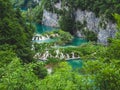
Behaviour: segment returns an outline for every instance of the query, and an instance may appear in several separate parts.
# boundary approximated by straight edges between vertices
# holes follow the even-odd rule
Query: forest
[[[36,2],[34,4],[32,0],[28,0],[25,4],[25,1],[21,0],[17,0],[19,2],[15,2],[16,0],[0,0],[0,90],[120,90],[120,8],[120,1],[118,0],[61,0],[64,7],[65,5],[69,7],[69,11],[67,13],[65,9],[62,10],[58,10],[54,7],[52,7],[50,0],[41,0],[42,4],[44,6],[40,6]],[[97,37],[94,32],[86,31],[85,33],[87,42],[77,46],[67,46],[66,43],[68,44],[74,37],[72,33],[75,29],[74,17],[70,14],[75,8],[80,8],[83,10],[93,11],[97,17],[98,17],[104,14],[106,18],[116,24],[117,31],[114,38],[108,38],[108,45],[105,45],[97,43]],[[41,24],[41,16],[43,11],[43,7],[47,10],[53,12],[52,8],[62,17],[60,21],[60,28],[57,29],[50,32],[46,32],[39,35],[35,34],[36,28],[33,22]],[[69,57],[73,57],[73,53],[75,58],[80,56],[82,60],[82,67],[78,68],[74,68],[69,64],[67,63],[66,58]],[[32,41],[33,37],[39,37],[40,40],[40,36],[47,37],[51,39],[56,40],[55,42],[45,43],[35,43]],[[48,52],[50,54],[46,61],[42,60],[39,60],[39,54],[43,56]],[[22,11],[21,8],[27,8],[32,7],[28,13]],[[51,0],[55,3],[59,2],[59,0]],[[52,68],[52,72],[47,71],[50,68]],[[58,50],[59,49],[60,54],[57,54]],[[55,44],[59,47],[54,47]],[[59,57],[64,56],[64,59]],[[29,14],[32,13],[33,17]],[[81,24],[80,28],[83,26]]]

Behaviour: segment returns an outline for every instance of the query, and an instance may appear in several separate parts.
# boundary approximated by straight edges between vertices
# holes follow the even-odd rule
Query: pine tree
[[[13,45],[15,46],[14,50],[17,54],[17,56],[21,58],[23,60],[25,61],[23,62],[27,62],[32,60],[31,49],[30,51],[31,46],[32,32],[33,34],[31,27],[27,25],[26,25],[25,21],[22,17],[20,11],[21,10],[16,9],[18,10],[14,10],[10,2],[8,1],[10,0],[0,0],[0,45],[9,44],[9,45]]]

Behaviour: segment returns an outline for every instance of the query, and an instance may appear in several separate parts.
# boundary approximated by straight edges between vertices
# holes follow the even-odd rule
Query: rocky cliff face
[[[77,11],[76,9],[75,16],[76,14],[75,19],[76,21],[80,21],[82,24],[84,21],[85,20],[87,24],[86,27],[90,30],[95,31],[93,32],[97,33],[98,39],[98,43],[102,43],[106,45],[107,43],[107,38],[112,37],[112,39],[115,35],[116,30],[117,32],[116,28],[116,24],[114,24],[109,21],[108,22],[102,18],[97,18],[93,12],[85,11],[81,11],[79,8]],[[77,33],[81,33],[79,31],[79,29]]]
[[[107,40],[110,36],[111,37],[113,38],[115,35],[116,30],[117,32],[116,28],[116,24],[113,24],[112,22],[105,20],[103,19],[105,18],[97,18],[93,12],[87,11],[82,11],[79,9],[78,9],[74,12],[73,12],[75,16],[75,20],[76,22],[79,21],[82,23],[85,21],[86,21],[86,25],[87,24],[85,28],[89,28],[87,29],[94,31],[97,35],[98,39],[98,43],[101,43],[106,45],[107,44]],[[55,27],[59,27],[59,22],[58,24],[59,18],[57,17],[61,17],[55,13],[52,13],[48,11],[44,10],[43,13],[42,25],[43,24],[49,26]],[[58,3],[57,2],[54,6],[56,7],[54,8],[61,9],[64,7],[61,7],[61,2]],[[77,30],[76,34],[78,37],[82,37],[82,35],[80,31],[81,30]]]
[[[59,27],[58,21],[59,19],[58,20],[58,15],[54,13],[52,13],[48,11],[44,10],[43,13],[42,24],[46,25],[46,26]]]

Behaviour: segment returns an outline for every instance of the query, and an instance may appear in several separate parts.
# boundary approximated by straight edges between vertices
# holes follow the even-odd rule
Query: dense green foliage
[[[83,30],[83,32],[85,36],[86,40],[91,41],[96,41],[97,43],[97,34],[95,32],[88,30]]]
[[[61,17],[60,22],[59,20],[60,28],[63,30],[69,32],[72,34],[73,34],[74,28],[75,30],[74,25],[74,20],[72,16],[71,17],[71,13],[66,11]]]
[[[7,0],[0,0],[0,10],[1,8],[0,13],[0,45],[8,44],[14,46],[13,49],[22,60],[24,60],[24,62],[27,62],[32,60],[32,53],[29,52],[31,52],[30,47],[31,49],[31,41],[33,30],[32,26],[30,25],[26,25],[24,18],[21,15],[21,13],[19,9],[13,10],[13,9],[9,1]]]
[[[45,76],[46,75],[46,71],[43,66],[44,65],[40,64],[42,65],[34,63],[28,64],[23,65],[20,61],[20,59],[16,57],[15,52],[14,54],[11,50],[8,50],[4,51],[0,51],[0,58],[1,56],[0,61],[0,89],[3,90],[29,90],[37,88],[39,81],[38,77],[41,78],[43,78],[42,74],[43,75]],[[40,69],[36,71],[35,68],[36,68]],[[42,69],[43,67],[43,71]],[[39,65],[41,66],[38,66]]]
[[[120,16],[119,14],[115,14],[113,15],[115,18],[117,22],[118,28],[118,33],[117,31],[116,36],[114,39],[110,39],[110,42],[108,46],[105,46],[92,43],[93,42],[86,43],[80,46],[73,47],[59,48],[60,52],[63,52],[63,54],[74,52],[76,56],[80,55],[84,63],[82,68],[74,69],[72,69],[70,65],[67,64],[65,60],[61,60],[55,57],[49,58],[47,62],[33,61],[33,56],[32,52],[39,52],[41,53],[47,50],[49,50],[51,54],[55,54],[55,52],[56,48],[50,48],[54,45],[52,44],[45,43],[41,44],[35,44],[36,49],[32,51],[31,48],[32,45],[31,42],[33,30],[31,24],[27,25],[19,9],[14,10],[8,0],[0,0],[0,90],[120,90],[120,65],[119,67],[120,61],[120,30]],[[62,31],[52,31],[54,32],[45,33],[42,35],[48,34],[52,35],[57,33],[60,35],[59,40],[67,42],[72,38],[70,34]],[[52,68],[52,72],[51,74],[47,74],[46,66],[48,66]],[[109,4],[110,1],[116,3],[115,7],[116,6],[118,5],[115,0],[111,0],[107,1],[104,1],[104,3],[108,3],[106,6],[111,4]],[[65,1],[70,2],[66,5],[72,5],[70,4],[74,2],[73,0],[67,0]],[[90,4],[86,2],[88,1],[84,0],[83,2],[89,5],[86,5],[87,8]],[[65,27],[64,25],[65,30],[70,29],[74,26],[70,27]],[[90,35],[88,35],[88,39],[94,34],[93,33]],[[76,0],[77,2],[81,1],[80,5],[81,4],[82,4],[82,0]],[[89,2],[93,3],[98,1],[89,1]],[[84,33],[88,34],[88,31]],[[24,62],[30,62],[28,63],[22,63]],[[69,21],[66,17],[64,18],[68,20]],[[57,0],[53,1],[57,2]],[[61,45],[60,43],[57,44]],[[61,0],[64,1],[66,0]]]

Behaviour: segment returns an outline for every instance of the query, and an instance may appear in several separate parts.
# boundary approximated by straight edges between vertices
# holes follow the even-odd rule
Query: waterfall
[[[39,59],[39,53],[36,53],[34,57],[34,58]]]
[[[38,36],[34,36],[34,40],[39,40],[39,37]]]
[[[60,58],[61,59],[65,58],[64,57],[63,53],[61,53]]]
[[[37,35],[33,36],[32,41],[36,41],[39,40],[37,41],[43,40],[50,39],[50,37],[48,35],[44,36],[39,35],[35,34]]]
[[[45,55],[46,59],[48,58],[49,54],[49,52],[47,50],[45,54],[47,55]]]
[[[41,55],[39,52],[38,59],[40,59]]]
[[[60,35],[56,34],[54,36],[58,37]]]
[[[79,54],[77,58],[80,58]]]
[[[39,40],[41,40],[41,36],[39,36]]]
[[[33,35],[32,41],[36,39],[35,38]]]
[[[52,67],[48,67],[47,70],[49,75],[50,74],[52,73]]]
[[[50,57],[54,57],[50,54],[49,55]]]
[[[46,59],[45,54],[45,52],[41,58],[44,60]]]
[[[74,52],[72,52],[72,58],[75,58]]]
[[[47,34],[46,36],[48,40],[50,38]]]
[[[40,40],[40,37],[38,35],[38,40]]]
[[[32,47],[31,50],[35,50],[35,48],[33,44],[32,43]]]
[[[59,49],[57,49],[56,52],[57,56],[59,53]]]
[[[71,58],[70,57],[69,54],[65,54],[67,55],[67,59]]]
[[[56,52],[56,56],[54,57],[58,58],[59,53],[59,49],[58,49],[54,52]]]

